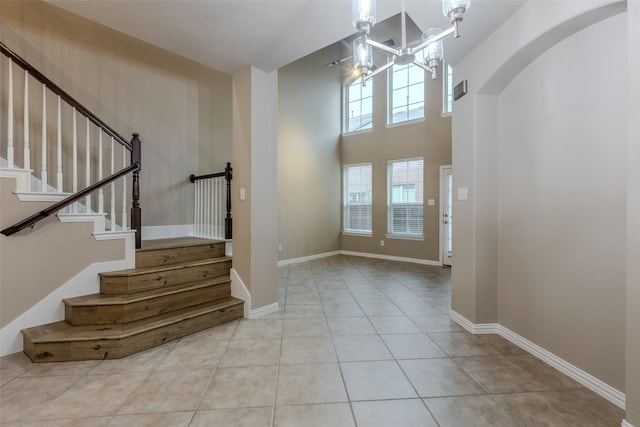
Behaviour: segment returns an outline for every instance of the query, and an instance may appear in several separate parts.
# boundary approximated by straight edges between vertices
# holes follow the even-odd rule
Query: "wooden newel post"
[[[227,162],[225,169],[225,177],[227,189],[226,202],[225,232],[225,239],[232,239],[232,228],[231,205],[231,192],[232,170],[231,163]]]
[[[141,142],[138,133],[133,133],[133,137],[131,141],[132,146],[131,159],[131,164],[138,164],[138,168],[133,173],[132,201],[131,216],[131,227],[136,230],[135,241],[136,250],[141,248],[142,226],[142,221],[140,203],[139,174],[141,167]]]

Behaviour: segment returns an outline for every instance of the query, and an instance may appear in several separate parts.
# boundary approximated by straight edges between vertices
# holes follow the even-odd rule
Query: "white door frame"
[[[440,167],[440,193],[439,232],[439,261],[441,265],[451,265],[452,261],[451,257],[445,257],[444,253],[445,243],[445,231],[444,216],[446,212],[446,196],[447,190],[446,186],[445,173],[446,170],[452,170],[452,165],[444,165]]]

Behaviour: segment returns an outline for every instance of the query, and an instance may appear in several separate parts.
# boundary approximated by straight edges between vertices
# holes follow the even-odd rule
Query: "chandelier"
[[[376,21],[375,15],[376,9],[375,0],[353,0],[353,24],[358,32],[358,36],[353,42],[353,50],[354,66],[358,75],[363,77],[363,84],[376,75],[395,65],[403,65],[414,64],[432,74],[432,80],[436,78],[437,67],[444,56],[442,41],[445,37],[452,35],[456,38],[459,38],[458,25],[463,19],[463,15],[470,5],[470,0],[442,0],[443,14],[449,18],[452,26],[444,31],[438,28],[430,28],[422,36],[420,41],[413,43],[415,47],[407,47],[406,34],[406,19],[403,0],[402,4],[401,19],[402,40],[400,48],[396,49],[370,39],[370,31]],[[383,66],[375,68],[373,64],[373,48],[381,50],[391,55],[391,59]],[[417,60],[415,55],[425,49],[424,62]]]

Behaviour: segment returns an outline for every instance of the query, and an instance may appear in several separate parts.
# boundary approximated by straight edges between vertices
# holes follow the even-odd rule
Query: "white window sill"
[[[449,113],[441,113],[441,117],[443,118],[450,117],[452,116],[452,112],[447,112]]]
[[[386,234],[385,237],[389,239],[407,240],[420,241],[425,241],[424,236],[409,235],[393,234]]]
[[[420,123],[425,121],[425,120],[424,116],[423,118],[419,118],[400,122],[394,123],[387,123],[386,127],[388,128],[392,128],[401,126],[408,125],[416,123]]]
[[[366,237],[373,237],[373,234],[370,232],[366,232],[348,231],[344,230],[340,233],[343,235],[347,236]]]
[[[344,137],[366,133],[374,131],[373,130],[373,128],[370,128],[366,129],[348,132],[343,132],[342,135]]]

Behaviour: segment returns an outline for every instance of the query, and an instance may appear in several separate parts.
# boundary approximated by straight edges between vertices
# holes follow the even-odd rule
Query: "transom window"
[[[394,124],[424,118],[425,78],[425,70],[413,64],[408,65],[393,65],[388,74],[388,86],[389,90],[388,101],[388,124]],[[420,51],[415,57],[419,61],[424,61],[424,51]]]
[[[442,115],[452,114],[453,96],[453,74],[451,66],[447,64],[443,60],[443,104]]]
[[[347,165],[343,165],[343,232],[371,234],[372,230],[372,163],[367,164]]]
[[[388,161],[388,235],[393,236],[419,238],[423,238],[423,198],[424,176],[424,165],[423,158],[408,159]]]
[[[359,78],[349,86],[345,86],[345,103],[343,125],[343,132],[348,133],[371,129],[372,127],[372,91],[373,81],[368,81],[365,87],[362,83],[362,79]]]

